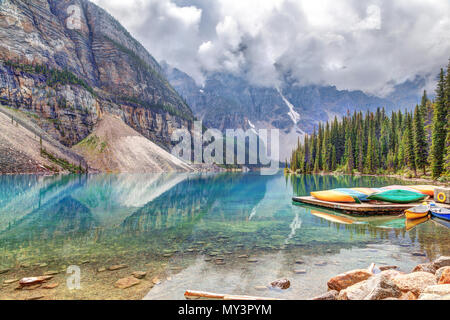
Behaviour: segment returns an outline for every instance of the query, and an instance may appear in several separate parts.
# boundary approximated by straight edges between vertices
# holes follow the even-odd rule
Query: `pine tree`
[[[423,170],[424,176],[426,173],[427,159],[428,155],[427,148],[428,148],[425,130],[424,127],[424,123],[422,117],[422,113],[420,107],[416,106],[414,113],[414,140],[415,162],[417,168]]]
[[[426,116],[427,112],[427,107],[428,99],[426,90],[424,90],[420,106],[420,111],[422,114],[422,115],[423,120]]]
[[[346,143],[348,146],[348,152],[347,167],[347,171],[349,174],[353,174],[354,164],[354,159],[352,143],[350,138],[349,136]]]
[[[414,140],[414,135],[412,121],[412,116],[408,113],[407,112],[406,121],[406,129],[405,133],[406,137],[406,151],[405,149],[406,155],[407,163],[410,169],[414,171],[415,175],[417,175],[416,170],[416,161],[415,157]]]
[[[432,178],[436,179],[440,177],[443,171],[443,164],[445,148],[445,142],[447,133],[446,130],[447,113],[445,91],[445,87],[444,72],[442,68],[439,77],[438,86],[436,92],[436,99],[434,107],[434,111],[432,133],[431,162]]]
[[[446,98],[446,115],[447,119],[446,122],[447,134],[445,143],[446,147],[445,149],[444,166],[444,171],[448,178],[450,178],[450,59],[449,61],[447,71],[445,88]]]

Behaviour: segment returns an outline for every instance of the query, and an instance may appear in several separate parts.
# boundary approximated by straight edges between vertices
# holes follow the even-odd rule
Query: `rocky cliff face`
[[[191,128],[193,117],[192,111],[172,87],[161,73],[161,68],[152,56],[112,17],[105,11],[87,0],[62,1],[58,0],[0,0],[0,102],[31,113],[39,125],[66,146],[73,146],[88,136],[103,113],[108,112],[120,116],[124,122],[146,137],[167,149],[170,145],[170,136],[174,130],[183,126]]]

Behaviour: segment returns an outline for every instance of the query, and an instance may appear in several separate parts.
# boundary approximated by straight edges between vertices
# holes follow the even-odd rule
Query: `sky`
[[[125,26],[136,39],[140,41],[158,61],[164,61],[192,76],[199,84],[203,83],[207,74],[213,72],[228,72],[243,76],[256,86],[278,86],[282,76],[289,75],[291,80],[301,85],[334,85],[341,90],[362,90],[370,94],[384,96],[390,93],[395,85],[420,76],[426,78],[428,90],[432,90],[440,68],[446,66],[450,55],[450,1],[444,0],[212,0],[91,0],[110,13]]]

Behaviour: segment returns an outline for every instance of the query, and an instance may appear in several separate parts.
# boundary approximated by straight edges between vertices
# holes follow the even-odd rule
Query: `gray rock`
[[[339,292],[335,290],[331,290],[326,293],[322,295],[316,297],[311,300],[337,300],[339,293]]]
[[[437,270],[441,268],[446,266],[450,266],[450,256],[441,256],[440,258],[436,259],[433,263],[434,268]]]
[[[339,293],[338,300],[380,300],[392,297],[397,298],[401,297],[402,293],[398,287],[392,280],[395,276],[399,275],[399,272],[392,270],[386,270],[366,280],[357,283],[343,290]]]

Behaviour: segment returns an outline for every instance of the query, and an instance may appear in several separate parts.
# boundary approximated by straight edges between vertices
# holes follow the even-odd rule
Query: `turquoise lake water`
[[[328,176],[312,175],[295,177],[282,175],[262,176],[256,173],[194,174],[175,174],[59,176],[0,176],[0,270],[9,270],[0,275],[0,281],[51,270],[63,271],[68,265],[80,265],[82,271],[90,274],[81,280],[88,282],[85,295],[75,296],[79,298],[95,298],[96,290],[102,290],[102,297],[117,298],[113,284],[116,279],[112,272],[108,276],[110,282],[96,285],[97,269],[115,264],[128,264],[128,273],[151,266],[160,281],[138,298],[155,299],[182,299],[185,289],[295,299],[305,299],[325,292],[327,280],[338,273],[357,268],[366,268],[373,262],[383,265],[396,265],[406,272],[417,264],[450,252],[450,229],[436,221],[430,220],[407,231],[402,217],[360,217],[346,216],[329,210],[293,204],[292,195],[307,195],[310,191],[342,187],[377,187],[405,183],[394,179],[374,177]],[[260,288],[279,278],[289,278],[292,288],[282,292]],[[15,297],[11,288],[5,286],[0,292],[0,298]],[[75,299],[61,288],[59,297]],[[417,256],[418,251],[426,256]]]

